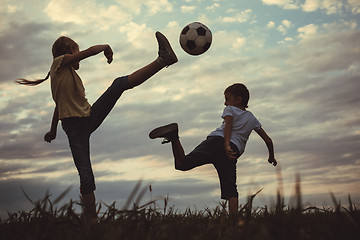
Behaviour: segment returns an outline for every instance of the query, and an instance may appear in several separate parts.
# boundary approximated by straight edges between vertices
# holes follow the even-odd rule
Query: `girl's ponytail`
[[[34,86],[39,84],[45,81],[49,78],[50,74],[50,70],[47,75],[44,79],[40,79],[32,81],[21,78],[16,80],[15,82],[18,84],[26,85],[30,86]]]
[[[78,44],[73,40],[69,37],[61,36],[53,43],[52,49],[53,59],[62,55],[67,54],[72,54],[72,51],[79,48]],[[28,80],[21,78],[14,81],[18,84],[33,86],[37,85],[45,81],[49,78],[50,74],[50,71],[44,79],[40,79],[33,81]]]

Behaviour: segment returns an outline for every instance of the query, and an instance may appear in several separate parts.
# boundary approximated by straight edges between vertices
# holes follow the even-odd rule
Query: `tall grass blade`
[[[256,193],[249,196],[248,197],[248,202],[244,205],[245,206],[241,208],[239,212],[241,213],[241,212],[245,210],[245,215],[247,219],[250,219],[251,217],[252,206],[253,200],[257,195],[258,194],[264,189],[262,187],[261,189],[256,192]]]
[[[349,208],[349,210],[351,213],[355,211],[354,210],[353,204],[351,199],[350,194],[348,194]]]
[[[22,186],[20,187],[22,192],[29,202],[30,202],[34,205],[35,205],[34,202],[35,201],[32,201],[30,197],[27,195]]]
[[[283,183],[283,179],[282,175],[281,166],[279,163],[276,168],[275,167],[276,171],[278,186],[278,195],[279,193],[282,197],[284,195],[283,192],[284,194]]]
[[[283,213],[284,203],[284,198],[282,194],[281,195],[280,190],[277,191],[277,196],[276,211],[278,213]]]
[[[135,205],[134,207],[135,209],[138,208],[140,202],[144,195],[147,190],[148,187],[146,186],[145,185],[139,193],[136,199],[135,200]]]
[[[281,213],[283,212],[284,204],[284,197],[283,180],[281,168],[281,166],[279,163],[276,168],[276,170],[278,185],[277,197],[276,206],[276,211],[277,213]]]
[[[302,203],[301,190],[301,186],[300,182],[301,182],[300,178],[300,174],[298,172],[296,175],[295,196],[296,194],[296,209],[297,211],[301,211],[302,209]]]
[[[46,210],[47,209],[47,205],[49,200],[49,198],[51,195],[49,193],[49,189],[47,189],[45,193],[45,196],[41,203],[42,206],[43,204],[43,210]]]
[[[336,212],[338,212],[339,214],[341,207],[341,205],[340,200],[338,203],[335,196],[331,191],[330,193],[331,197],[333,202],[334,203]]]
[[[142,183],[142,182],[141,178],[137,183],[136,185],[130,194],[123,208],[121,209],[124,210],[128,210],[129,207],[134,198],[140,187]]]
[[[66,189],[65,190],[65,191],[60,194],[53,202],[53,204],[56,204],[60,201],[69,193],[72,188],[72,186],[70,186]]]

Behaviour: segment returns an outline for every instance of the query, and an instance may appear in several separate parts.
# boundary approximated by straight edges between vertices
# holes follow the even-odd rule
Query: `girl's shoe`
[[[152,139],[159,138],[164,138],[163,144],[166,143],[179,139],[178,132],[178,124],[176,123],[173,123],[166,125],[156,128],[149,133],[149,137]]]
[[[161,59],[160,61],[167,67],[177,62],[179,62],[178,61],[177,57],[170,44],[166,37],[161,33],[157,31],[155,35],[158,42],[159,51],[158,52],[159,58]]]

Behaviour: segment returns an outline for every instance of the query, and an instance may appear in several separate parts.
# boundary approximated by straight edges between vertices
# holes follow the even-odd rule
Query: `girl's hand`
[[[47,142],[52,143],[50,142],[56,138],[56,132],[50,131],[46,133],[44,137],[44,140]]]
[[[268,161],[269,163],[275,166],[277,165],[277,162],[275,158],[269,158]]]
[[[104,51],[104,54],[107,59],[108,64],[110,64],[113,60],[113,52],[110,46],[108,44]]]
[[[237,153],[231,149],[233,148],[230,147],[230,145],[226,145],[228,146],[225,146],[225,151],[228,158],[228,159],[232,160],[236,160],[237,156],[236,158]]]

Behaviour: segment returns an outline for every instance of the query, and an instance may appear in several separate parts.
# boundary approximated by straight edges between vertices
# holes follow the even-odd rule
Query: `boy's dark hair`
[[[236,83],[230,86],[225,89],[225,93],[230,93],[238,97],[240,96],[242,99],[242,103],[246,109],[247,107],[248,109],[248,103],[250,96],[249,90],[247,88],[244,84],[238,83]]]

